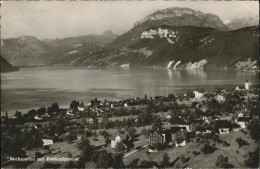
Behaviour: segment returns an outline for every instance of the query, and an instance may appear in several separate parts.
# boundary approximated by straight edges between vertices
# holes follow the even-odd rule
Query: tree
[[[83,158],[84,161],[87,162],[91,159],[93,151],[93,147],[91,145],[88,145],[84,146],[84,148],[81,152],[81,154]]]
[[[247,125],[247,129],[248,129],[252,138],[257,141],[258,139],[259,141],[259,135],[260,131],[259,130],[260,128],[259,119],[258,117],[254,117]]]
[[[74,131],[70,131],[68,137],[67,135],[67,139],[68,143],[72,143],[72,141],[77,139],[77,135]]]
[[[247,158],[244,162],[246,166],[251,168],[255,168],[259,167],[259,148],[256,148],[255,151],[249,153],[249,155],[248,160]]]
[[[158,130],[162,129],[162,124],[163,126],[161,119],[162,118],[157,118],[153,126],[154,131],[155,130],[157,130],[160,129]]]
[[[70,108],[73,109],[77,109],[79,105],[79,104],[80,103],[75,100],[73,100],[70,104]]]
[[[111,153],[107,153],[107,151],[103,150],[99,153],[97,165],[98,168],[108,168],[112,166],[113,162],[113,158]]]
[[[42,107],[38,109],[37,110],[37,115],[39,115],[40,116],[45,114],[46,112],[46,107]]]
[[[249,143],[241,138],[237,138],[236,140],[237,144],[238,142],[239,148],[245,145],[249,146]]]
[[[164,167],[169,167],[170,165],[169,159],[170,159],[167,153],[164,153],[163,157],[162,164]]]
[[[219,155],[215,163],[217,167],[222,168],[233,168],[234,166],[232,164],[228,163],[228,157],[224,157],[221,153],[221,155]]]
[[[127,129],[127,131],[129,135],[132,139],[136,137],[136,132],[138,131],[134,128],[130,127]]]
[[[51,113],[55,112],[59,112],[59,107],[58,103],[55,103],[51,105],[52,112]]]
[[[124,153],[126,150],[126,145],[123,143],[122,142],[118,143],[115,147],[115,151],[118,153]]]
[[[154,146],[155,149],[159,151],[163,149],[163,145],[160,143],[156,143]]]
[[[55,125],[56,123],[55,128],[55,132],[59,134],[63,134],[65,131],[64,127],[65,129],[65,122],[63,118],[59,118],[56,122]]]
[[[113,168],[117,169],[118,168],[124,168],[124,165],[122,157],[123,159],[123,155],[121,154],[117,154],[114,156],[113,163]]]
[[[221,167],[223,166],[226,161],[227,163],[227,158],[225,158],[222,154],[218,156],[216,162],[215,161],[216,166],[223,168]]]
[[[85,137],[78,143],[77,143],[76,147],[80,150],[81,150],[85,149],[89,144],[90,146],[90,141]]]
[[[214,148],[216,147],[208,144],[206,144],[202,147],[201,151],[205,154],[209,154],[214,152],[216,148]]]
[[[140,168],[151,168],[153,166],[153,162],[151,161],[142,160],[140,163]]]
[[[128,166],[129,168],[134,169],[138,168],[138,165],[139,159],[137,158],[133,160]]]

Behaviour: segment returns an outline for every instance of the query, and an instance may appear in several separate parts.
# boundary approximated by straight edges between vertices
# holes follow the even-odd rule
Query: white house
[[[168,114],[164,117],[167,119],[171,119],[171,115]]]
[[[243,117],[243,113],[240,112],[238,115],[238,117]]]
[[[36,120],[42,120],[42,117],[37,115],[33,118]]]
[[[128,104],[126,103],[124,103],[124,107],[128,107]]]
[[[179,143],[175,142],[175,147],[182,147],[186,145],[186,141],[185,140]]]
[[[79,112],[80,111],[84,111],[86,109],[83,107],[78,107]]]
[[[117,144],[123,141],[123,140],[127,140],[128,139],[128,135],[126,134],[121,134],[115,133],[117,134],[113,134],[111,138],[111,148],[115,148]]]
[[[225,134],[229,133],[229,128],[220,128],[219,130],[219,134]]]
[[[204,93],[201,93],[197,91],[192,92],[195,94],[195,99],[202,99],[204,97]]]
[[[248,90],[249,88],[249,83],[246,79],[245,84],[245,89]]]
[[[250,121],[250,117],[245,117],[241,116],[243,117],[239,117],[235,120],[237,124],[239,124],[242,129],[246,128],[247,123]]]
[[[237,91],[241,90],[240,89],[238,86],[234,89]]]
[[[187,132],[191,132],[190,127],[190,125],[186,124],[177,124],[174,126],[181,127],[185,127]]]
[[[217,99],[218,101],[223,102],[225,101],[225,96],[221,95],[218,94]]]
[[[43,146],[48,145],[52,145],[53,144],[53,140],[51,139],[42,139],[43,143]]]

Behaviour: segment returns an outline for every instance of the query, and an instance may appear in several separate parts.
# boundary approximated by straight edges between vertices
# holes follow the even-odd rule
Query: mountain
[[[256,69],[257,63],[257,58],[259,55],[258,47],[259,41],[259,33],[258,31],[259,27],[250,27],[232,31],[223,31],[212,28],[206,28],[191,26],[161,26],[149,28],[143,31],[139,38],[140,39],[128,47],[110,50],[107,50],[83,57],[74,61],[74,65],[95,66],[129,66],[161,67],[166,68],[167,66],[171,69],[234,69],[239,70],[252,69]]]
[[[1,56],[0,57],[0,71],[1,73],[5,72],[9,72],[16,71],[20,68],[14,67]]]
[[[1,43],[2,53],[2,57],[3,57],[9,62],[13,65],[18,66],[25,66],[42,65],[47,63],[54,58],[57,52],[52,48],[47,45],[38,39],[32,36],[21,36],[23,37],[7,39],[2,39]]]
[[[227,25],[231,30],[239,29],[241,28],[253,26],[258,26],[259,24],[259,17],[260,16],[256,15],[255,16],[247,18],[237,18],[229,22]]]
[[[218,16],[211,14],[207,14],[187,8],[183,8],[175,7],[156,11],[152,14],[146,17],[142,20],[136,23],[132,29],[125,33],[120,36],[108,45],[107,48],[112,49],[120,48],[122,47],[126,47],[136,42],[140,39],[142,32],[149,28],[153,27],[157,27],[165,25],[172,26],[192,26],[203,27],[214,28],[220,30],[226,31],[230,29],[222,22],[222,21]]]
[[[43,40],[44,43],[54,48],[58,51],[59,51],[59,55],[52,61],[52,65],[57,65],[70,63],[70,62],[75,59],[83,57],[81,56],[89,55],[96,52],[101,51],[104,46],[112,41],[117,38],[117,34],[116,36],[112,31],[106,31],[100,35],[95,35],[93,34],[85,36],[72,37],[60,39],[51,40],[45,39],[47,40]]]
[[[110,31],[106,31],[100,35],[94,35],[94,34],[86,36],[71,37],[67,38],[55,39],[45,39],[41,41],[35,37],[29,36],[25,36],[17,38],[5,39],[1,40],[2,55],[7,61],[16,66],[27,66],[46,65],[55,61],[64,59],[70,60],[76,57],[79,57],[99,51],[108,43],[114,40],[117,36]]]

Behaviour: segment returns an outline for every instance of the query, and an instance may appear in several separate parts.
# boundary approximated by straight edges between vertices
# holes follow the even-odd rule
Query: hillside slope
[[[2,73],[6,72],[10,72],[19,70],[19,68],[13,66],[8,62],[1,56],[0,57],[0,72]]]
[[[160,67],[166,68],[168,66],[172,69],[256,69],[257,59],[259,55],[258,46],[259,42],[258,37],[258,27],[251,27],[233,31],[222,31],[211,28],[205,28],[186,26],[187,27],[165,26],[161,26],[156,28],[155,27],[148,29],[142,33],[139,40],[126,48],[115,49],[113,50],[108,50],[97,53],[75,60],[74,65],[101,66],[119,66],[125,64],[129,64],[133,66]]]

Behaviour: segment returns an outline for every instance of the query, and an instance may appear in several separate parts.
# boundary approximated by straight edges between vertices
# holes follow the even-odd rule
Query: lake
[[[157,96],[166,96],[170,93],[176,94],[190,90],[203,89],[213,89],[217,87],[222,88],[234,88],[239,85],[243,87],[246,79],[253,85],[259,84],[258,73],[252,72],[221,71],[217,70],[212,71],[194,70],[193,71],[158,69],[141,68],[139,69],[96,69],[61,67],[40,67],[35,68],[21,68],[18,72],[5,73],[1,74],[1,116],[7,110],[10,116],[15,110],[19,110],[23,113],[27,113],[29,109],[49,106],[53,103],[57,102],[62,108],[68,108],[71,101],[75,99],[87,103],[92,99],[97,98],[101,100],[118,100],[136,97],[143,97],[146,93],[148,97]]]

